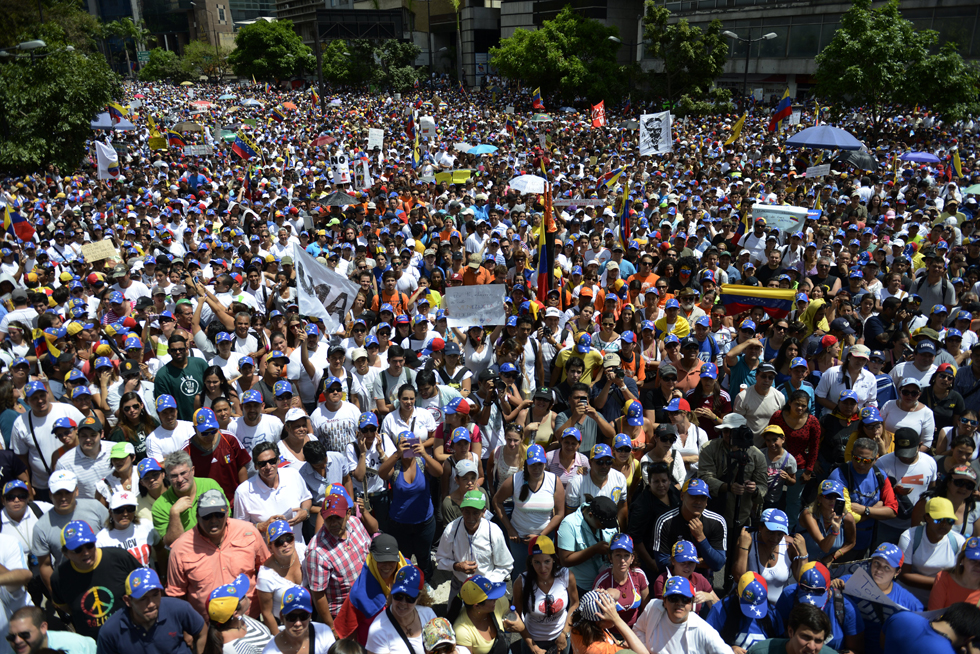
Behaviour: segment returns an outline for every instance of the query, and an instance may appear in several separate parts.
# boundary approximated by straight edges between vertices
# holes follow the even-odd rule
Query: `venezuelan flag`
[[[183,148],[186,144],[185,140],[181,134],[173,130],[168,130],[167,133],[168,142],[171,147]]]
[[[114,124],[118,124],[125,117],[127,112],[125,108],[116,103],[110,102],[107,106],[108,112]]]
[[[534,109],[544,110],[545,108],[542,98],[540,87],[533,92],[532,99],[532,105]]]
[[[958,149],[954,150],[952,158],[953,169],[955,170],[957,177],[963,177],[962,170],[962,165],[960,155]]]
[[[768,125],[768,131],[772,132],[776,131],[780,123],[792,114],[791,100],[788,87],[783,95],[772,116]]]
[[[258,147],[253,143],[243,134],[240,132],[236,135],[236,139],[232,148],[233,152],[242,158],[247,160],[253,157],[259,157]]]
[[[783,289],[763,288],[752,286],[727,284],[721,286],[720,302],[725,307],[727,315],[734,315],[748,311],[755,307],[764,307],[768,315],[777,320],[786,316],[792,309],[796,291],[792,289]]]
[[[421,164],[422,160],[420,153],[420,148],[418,131],[415,130],[414,146],[412,152],[412,164],[413,168],[417,168]]]
[[[49,333],[36,327],[33,331],[33,339],[35,350],[35,355],[39,358],[48,353],[52,359],[57,359],[62,352],[53,344],[56,339],[55,335]]]
[[[4,232],[14,236],[23,242],[32,240],[36,232],[32,224],[17,211],[12,211],[9,206],[4,206],[3,224]]]
[[[508,119],[505,124],[505,130],[513,136],[516,132],[513,120]]]
[[[621,176],[623,172],[623,168],[617,168],[601,176],[597,182],[596,188],[597,190],[603,186],[605,186],[608,190],[614,188],[618,180]]]
[[[623,110],[623,114],[626,115],[630,115],[631,111],[631,99],[629,95],[627,99],[625,102]]]
[[[549,264],[548,239],[547,235],[549,225],[553,224],[550,184],[545,187],[544,199],[545,213],[538,228],[537,277],[537,299],[544,305],[547,300],[547,296],[551,286],[552,270]]]
[[[749,230],[749,221],[751,220],[751,216],[747,213],[739,222],[735,232],[731,241],[731,245],[735,248],[737,248],[740,240]]]
[[[286,117],[282,107],[278,106],[273,108],[271,114],[273,119],[280,123],[284,122]]]
[[[623,206],[620,215],[620,234],[623,250],[628,251],[628,244],[630,233],[630,223],[629,219],[630,211],[630,199],[624,192],[623,199]]]

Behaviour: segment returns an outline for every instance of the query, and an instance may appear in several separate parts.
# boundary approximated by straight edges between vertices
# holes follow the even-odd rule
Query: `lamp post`
[[[745,69],[743,83],[743,104],[747,97],[749,62],[752,44],[762,41],[775,39],[778,35],[773,31],[755,39],[740,37],[733,32],[727,30],[722,32],[722,35],[727,37],[735,41],[746,43],[746,50]]]
[[[214,36],[215,53],[216,59],[215,58],[216,68],[219,64],[220,59],[218,43],[218,34],[216,28],[216,19],[215,22],[211,23],[212,32]],[[209,17],[209,22],[211,22],[210,16],[214,14],[205,6],[203,10]],[[196,8],[198,7],[196,2],[191,1],[190,5]],[[218,75],[214,76],[220,80]]]
[[[19,59],[31,59],[32,63],[38,58],[41,58],[62,52],[74,52],[75,48],[70,45],[63,48],[42,54],[35,54],[34,50],[47,47],[46,41],[40,40],[33,40],[20,43],[16,46],[8,48],[0,49],[0,60]],[[18,55],[11,52],[17,50],[26,51],[30,54]]]
[[[630,42],[626,44],[630,49],[630,56],[628,76],[628,84],[631,91],[632,89],[632,76],[633,66],[636,61],[636,54],[635,50],[637,43]],[[624,42],[618,37],[611,35],[607,37],[608,41],[618,44],[623,44]]]

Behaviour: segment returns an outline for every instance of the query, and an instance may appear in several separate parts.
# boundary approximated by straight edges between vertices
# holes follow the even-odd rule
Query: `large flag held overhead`
[[[281,106],[277,106],[272,109],[271,116],[273,119],[280,123],[285,121],[286,117],[283,109]]]
[[[126,108],[114,102],[110,102],[107,106],[107,110],[114,125],[120,123],[127,113]]]
[[[767,128],[769,132],[773,132],[781,128],[781,122],[791,116],[792,112],[792,101],[789,93],[789,89],[787,88],[775,110],[771,118]]]
[[[3,226],[4,232],[11,235],[24,242],[33,240],[35,233],[35,229],[31,223],[17,211],[13,210],[9,205],[4,207],[3,222]]]
[[[232,148],[233,152],[245,160],[260,156],[260,150],[257,145],[242,132],[238,132]]]
[[[592,107],[592,127],[600,127],[605,125],[606,123],[604,107],[604,100],[593,106]]]
[[[727,315],[733,315],[747,311],[755,307],[764,307],[767,314],[775,320],[785,317],[791,310],[797,292],[792,289],[778,289],[739,285],[726,284],[721,287],[720,303],[725,307]]]
[[[119,178],[120,170],[117,152],[112,147],[98,141],[95,141],[96,148],[98,171],[98,179],[115,179]]]
[[[596,188],[598,189],[604,186],[608,189],[613,189],[621,176],[623,172],[623,168],[616,168],[599,178]]]
[[[732,129],[731,136],[726,140],[724,144],[725,146],[729,145],[733,143],[739,138],[745,122],[747,116],[747,112],[742,115],[742,116],[735,124]]]
[[[315,260],[311,255],[301,248],[295,248],[294,256],[297,281],[298,302],[301,315],[320,317],[324,322],[327,333],[333,333],[344,325],[345,317],[352,307],[360,288],[345,277],[332,271]]]
[[[641,115],[639,123],[639,148],[641,156],[664,153],[672,151],[671,126],[672,122],[670,112],[666,111],[658,113]]]
[[[168,130],[167,133],[168,142],[171,147],[183,148],[186,144],[186,143],[183,137],[180,133],[173,130]]]
[[[532,99],[532,105],[534,109],[544,110],[545,108],[542,97],[540,87],[533,92]]]

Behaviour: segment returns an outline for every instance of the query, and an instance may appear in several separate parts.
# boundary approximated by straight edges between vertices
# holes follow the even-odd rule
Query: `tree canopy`
[[[220,79],[229,72],[231,68],[228,60],[231,50],[219,45],[217,49],[205,40],[196,40],[187,44],[184,48],[182,59],[185,67],[192,71],[199,70],[201,74],[213,79]]]
[[[670,11],[664,7],[647,0],[643,19],[644,25],[644,40],[648,55],[662,63],[647,75],[651,93],[685,108],[685,113],[704,114],[727,109],[726,104],[730,95],[727,91],[712,88],[714,80],[720,76],[729,57],[730,46],[722,35],[722,23],[718,20],[712,21],[705,30],[689,24],[685,18],[670,24]]]
[[[416,74],[413,64],[421,51],[417,46],[411,43],[390,39],[376,44],[365,39],[334,40],[322,50],[321,55],[325,79],[336,84],[357,86],[367,84],[375,84],[401,93],[414,85]]]
[[[149,51],[149,61],[143,65],[139,72],[139,79],[143,81],[152,81],[169,80],[175,84],[193,78],[193,72],[175,51],[168,51],[161,48],[155,48]]]
[[[597,20],[584,17],[567,6],[553,20],[545,20],[540,29],[532,31],[517,29],[512,36],[501,41],[501,45],[490,49],[491,63],[506,77],[519,79],[532,87],[540,87],[544,93],[557,93],[568,98],[583,95],[593,102],[601,100],[616,100],[624,95],[627,87],[628,70],[617,63],[617,52],[621,45],[608,37],[618,37],[618,29],[605,26]]]
[[[840,26],[832,40],[816,58],[817,96],[837,109],[863,107],[870,115],[873,132],[876,136],[886,108],[896,104],[928,106],[946,119],[955,120],[978,111],[978,70],[975,65],[964,62],[955,43],[949,42],[931,54],[939,40],[937,32],[930,30],[916,30],[913,23],[900,15],[898,0],[892,0],[873,10],[870,0],[854,0],[853,6],[843,15]]]
[[[258,21],[239,30],[235,37],[236,49],[227,57],[236,75],[247,78],[254,77],[263,80],[281,80],[300,75],[305,71],[316,71],[315,59],[310,48],[304,45],[300,36],[295,32],[291,20],[280,20],[274,22]]]

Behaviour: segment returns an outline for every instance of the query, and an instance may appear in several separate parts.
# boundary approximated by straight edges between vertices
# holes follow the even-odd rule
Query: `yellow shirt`
[[[467,647],[472,654],[489,654],[492,647],[492,641],[486,641],[484,637],[472,623],[464,607],[453,626],[456,634],[457,645]],[[506,634],[503,630],[503,617],[509,609],[509,599],[505,596],[497,600],[494,607],[494,612],[498,626],[498,638],[507,638]]]
[[[570,358],[574,357],[582,359],[585,365],[585,369],[580,381],[585,384],[590,386],[593,382],[593,371],[602,366],[603,357],[597,350],[591,350],[583,355],[577,352],[577,345],[572,345],[574,346],[561,350],[558,354],[554,364],[562,369],[562,373],[559,383],[565,381],[567,375],[565,365]]]

